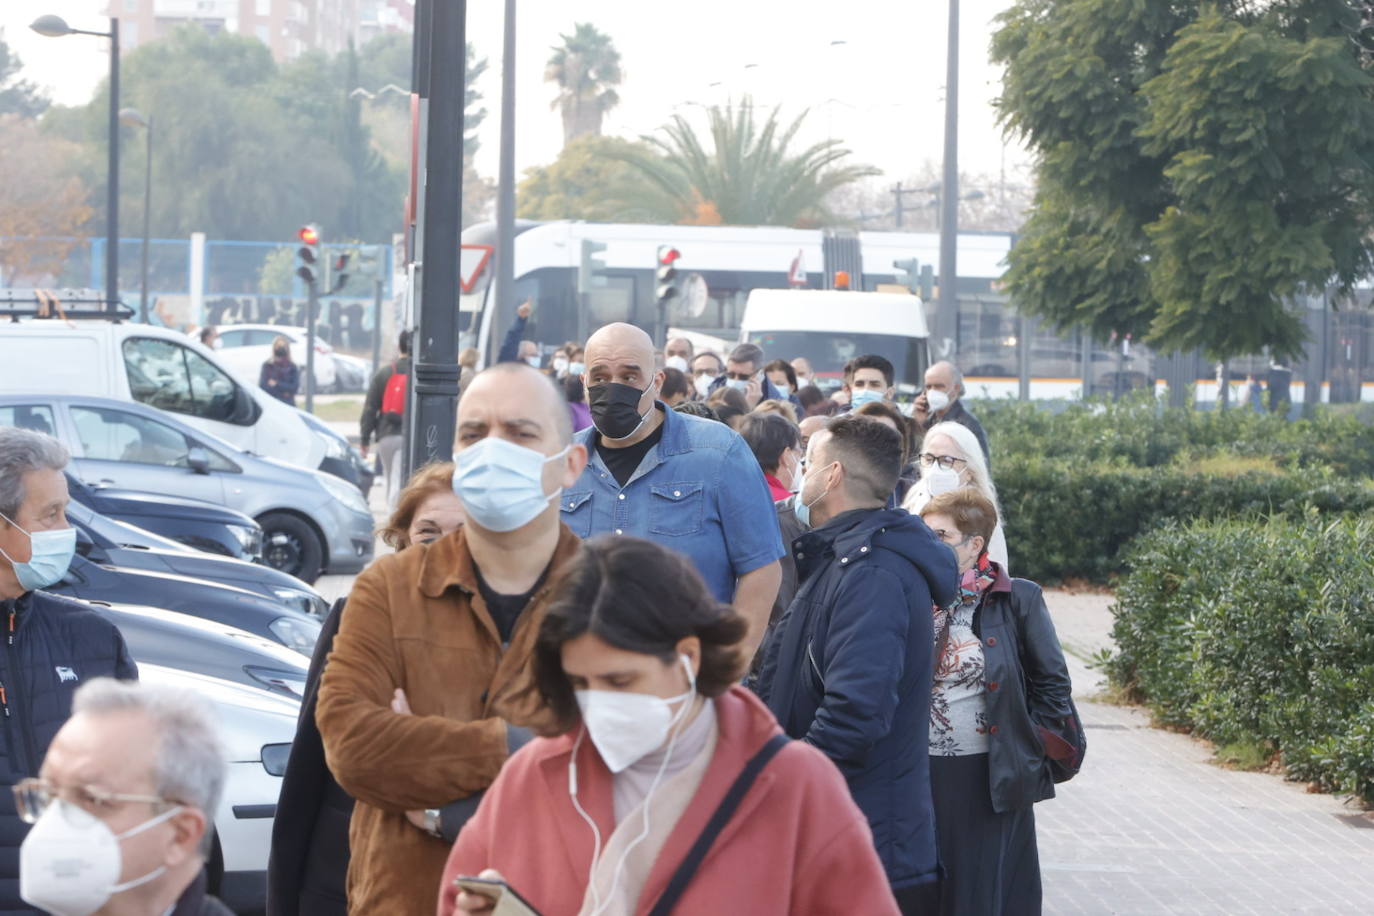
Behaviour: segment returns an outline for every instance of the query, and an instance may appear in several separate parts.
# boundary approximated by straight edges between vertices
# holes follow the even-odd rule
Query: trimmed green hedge
[[[1344,477],[1374,477],[1374,428],[1353,415],[1322,410],[1314,418],[1291,421],[1245,409],[1203,411],[1181,408],[1164,408],[1148,393],[1113,403],[1072,404],[1058,413],[1011,399],[977,401],[970,405],[988,432],[995,476],[999,479],[1004,456],[1067,458],[1093,463],[1119,463],[1139,467],[1154,467],[1184,462],[1202,456],[1221,454],[1270,459],[1276,466],[1290,469],[1325,467]]]
[[[1220,743],[1245,742],[1277,753],[1291,776],[1374,802],[1374,524],[1349,518],[1331,522],[1313,516],[1305,520],[1251,523],[1230,521],[1167,526],[1140,539],[1129,553],[1130,572],[1117,589],[1113,635],[1118,651],[1106,668],[1112,681],[1149,705],[1159,719]]]
[[[1003,509],[1012,572],[1046,584],[1074,578],[1104,583],[1124,569],[1124,550],[1133,539],[1168,522],[1270,516],[1301,518],[1309,508],[1331,513],[1362,512],[1374,509],[1374,488],[1362,481],[1344,480],[1316,470],[1281,472],[1248,470],[1237,473],[1199,472],[1180,466],[1135,467],[1119,464],[1087,463],[1064,457],[1007,455],[994,451],[994,472]]]

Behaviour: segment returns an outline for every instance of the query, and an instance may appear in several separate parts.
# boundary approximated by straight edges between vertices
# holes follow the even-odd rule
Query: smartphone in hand
[[[503,881],[493,880],[471,876],[458,876],[453,883],[461,889],[470,893],[486,897],[496,902],[491,916],[541,916],[538,910],[521,897],[516,891]]]

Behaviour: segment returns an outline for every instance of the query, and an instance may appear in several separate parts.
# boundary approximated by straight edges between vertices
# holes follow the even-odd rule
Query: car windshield
[[[840,387],[845,364],[854,357],[865,355],[881,355],[893,363],[899,389],[913,392],[921,385],[926,365],[926,343],[925,339],[876,334],[851,334],[808,331],[758,331],[749,333],[749,341],[761,347],[767,360],[782,359],[790,361],[802,356],[807,359],[816,375],[818,386],[827,390]]]

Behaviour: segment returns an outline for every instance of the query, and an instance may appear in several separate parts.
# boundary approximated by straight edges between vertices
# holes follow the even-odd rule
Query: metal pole
[[[505,335],[498,333],[498,322],[508,321],[514,310],[514,225],[515,191],[514,150],[515,135],[514,120],[515,98],[515,0],[505,0],[505,12],[502,69],[501,120],[498,196],[496,204],[497,244],[495,259],[494,297],[489,306],[494,308],[489,344],[493,344]]]
[[[462,186],[466,0],[439,0],[432,2],[428,84],[429,93],[426,164],[423,183],[424,209],[421,261],[423,271],[417,333],[412,343],[413,362],[412,379],[414,393],[412,434],[408,443],[410,469],[451,458],[455,430],[459,372],[457,361],[457,309],[460,293],[460,259]]]
[[[119,56],[119,22],[117,18],[110,18],[110,47],[108,137],[107,242],[105,257],[105,294],[107,311],[114,312],[118,302],[118,253],[119,229],[118,210],[119,188]]]
[[[318,302],[317,280],[307,283],[307,306],[306,327],[307,333],[306,340],[307,344],[305,380],[305,411],[313,414],[314,398],[314,369],[316,336],[315,331]],[[319,245],[322,257],[324,245]]]
[[[899,229],[903,227],[903,188],[899,181],[894,188],[895,206],[894,210],[895,228]]]
[[[146,137],[145,188],[143,222],[143,238],[141,254],[141,282],[140,321],[146,325],[149,321],[149,261],[152,158],[153,144],[153,117],[148,115],[145,126]]]
[[[382,330],[382,318],[384,287],[384,279],[379,275],[374,281],[374,302],[373,317],[374,327],[372,351],[372,372],[375,373],[380,367],[380,361]],[[381,258],[379,250],[379,263]]]
[[[949,0],[943,177],[940,200],[940,243],[937,358],[953,360],[957,354],[958,338],[957,246],[958,223],[957,212],[959,198],[958,177],[958,0]]]

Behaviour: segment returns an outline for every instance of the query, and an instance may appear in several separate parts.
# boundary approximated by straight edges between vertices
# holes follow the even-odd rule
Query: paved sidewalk
[[[1229,771],[1212,764],[1209,745],[1189,737],[1151,728],[1143,711],[1087,701],[1099,677],[1081,661],[1110,643],[1110,596],[1049,592],[1046,597],[1065,647],[1089,744],[1085,767],[1075,780],[1059,787],[1059,796],[1036,806],[1046,914],[1374,914],[1374,820],[1334,797],[1307,793],[1304,787],[1272,775]]]

